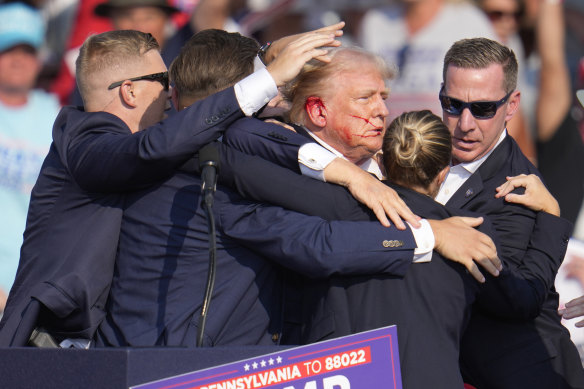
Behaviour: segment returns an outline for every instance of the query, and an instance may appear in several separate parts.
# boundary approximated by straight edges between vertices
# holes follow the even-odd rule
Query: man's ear
[[[183,108],[179,106],[179,93],[177,89],[176,88],[172,88],[171,91],[171,99],[172,103],[178,112],[179,111]]]
[[[137,106],[137,99],[135,87],[133,81],[125,80],[120,87],[120,96],[124,104],[134,108]]]
[[[509,98],[506,110],[506,114],[505,121],[506,122],[510,121],[512,117],[516,114],[519,109],[520,101],[521,95],[520,97],[520,92],[516,90],[516,91],[513,92]]]
[[[320,97],[312,96],[306,99],[305,109],[308,117],[311,122],[316,126],[321,128],[326,126],[327,122],[327,114],[326,107],[324,103]]]

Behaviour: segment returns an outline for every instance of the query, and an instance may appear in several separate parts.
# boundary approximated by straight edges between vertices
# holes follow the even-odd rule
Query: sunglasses
[[[115,82],[108,86],[108,91],[115,88],[121,86],[124,81],[136,81],[143,80],[156,81],[161,83],[165,91],[169,91],[169,81],[168,72],[167,71],[163,72],[157,73],[136,77],[127,79],[121,81]]]
[[[439,98],[443,110],[452,115],[460,116],[465,108],[468,108],[473,116],[478,119],[489,119],[495,116],[499,107],[505,103],[514,91],[510,92],[498,101],[482,101],[466,102],[447,96],[443,94],[444,88],[443,86],[440,91]]]
[[[487,16],[492,22],[496,22],[506,17],[508,17],[512,18],[517,22],[521,20],[522,14],[521,12],[510,12],[498,11],[494,10],[492,11],[487,11],[485,12]]]

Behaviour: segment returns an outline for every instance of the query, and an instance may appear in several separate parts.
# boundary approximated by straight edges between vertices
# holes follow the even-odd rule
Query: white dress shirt
[[[490,156],[493,151],[504,139],[507,133],[506,130],[504,130],[496,144],[491,150],[478,160],[466,163],[460,163],[451,167],[449,172],[446,178],[442,184],[436,197],[435,200],[443,205],[447,203],[452,196],[464,183],[471,175],[475,173],[485,160]]]

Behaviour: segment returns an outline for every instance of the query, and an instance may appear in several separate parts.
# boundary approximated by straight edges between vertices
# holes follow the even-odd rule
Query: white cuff
[[[328,150],[319,145],[320,144],[310,142],[303,145],[299,148],[298,157],[299,166],[302,174],[311,178],[319,180],[324,182],[324,170],[337,156]]]
[[[246,116],[251,116],[265,105],[273,98],[277,96],[278,92],[277,85],[268,71],[264,68],[261,68],[234,85],[235,94],[240,107]]]
[[[414,251],[414,256],[413,263],[430,262],[432,256],[433,250],[435,243],[435,238],[431,227],[429,223],[425,218],[420,220],[421,227],[417,229],[413,227],[408,223],[412,231],[417,247]]]
[[[256,55],[256,56],[254,59],[254,72],[260,69],[262,69],[266,68],[265,64],[263,63],[258,55]]]

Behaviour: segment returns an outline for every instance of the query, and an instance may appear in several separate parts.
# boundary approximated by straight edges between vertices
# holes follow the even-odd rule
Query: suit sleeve
[[[226,145],[250,155],[255,155],[279,165],[287,168],[299,173],[298,155],[299,147],[311,141],[308,138],[282,126],[252,118],[245,118],[234,123],[226,132],[223,141]]]
[[[76,182],[86,191],[107,192],[118,192],[136,189],[153,183],[167,176],[201,147],[207,143],[218,138],[228,125],[244,115],[237,102],[233,88],[228,88],[196,103],[166,120],[137,133],[130,134],[126,126],[117,118],[110,114],[93,115],[68,136],[63,138],[63,158]],[[103,115],[109,116],[104,125]]]
[[[554,285],[555,277],[564,257],[572,227],[570,221],[542,212],[538,212],[535,217],[535,222],[522,257],[517,262],[515,253],[508,254],[511,243],[499,249],[500,255],[504,262],[504,268],[499,277],[487,276],[487,282],[484,284],[477,300],[482,308],[497,316],[521,318],[535,318],[539,313],[548,293]],[[512,240],[515,235],[510,233],[504,238],[500,232],[495,240],[505,242]]]
[[[386,228],[375,222],[356,222],[336,221],[328,222],[322,219],[285,210],[279,207],[257,204],[231,199],[218,209],[221,227],[226,234],[248,248],[281,265],[312,278],[326,277],[337,274],[349,275],[382,273],[403,276],[411,264],[416,244],[410,231],[401,231],[393,227]]]
[[[366,207],[353,198],[349,191],[340,186],[317,181],[277,165],[257,156],[248,155],[225,145],[219,145],[222,166],[219,178],[220,183],[232,188],[243,197],[253,200],[277,205],[287,209],[306,214],[320,217],[327,220],[346,220],[363,221],[376,220]]]

